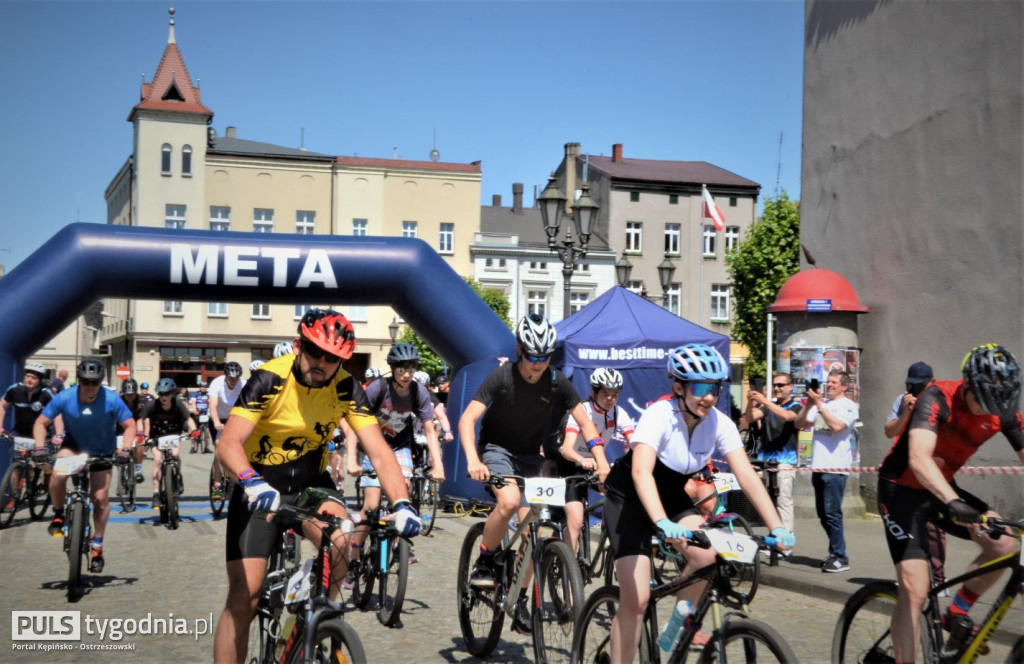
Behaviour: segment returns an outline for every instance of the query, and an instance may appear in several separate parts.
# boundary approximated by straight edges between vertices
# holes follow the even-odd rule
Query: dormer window
[[[183,102],[184,98],[177,86],[177,85],[172,83],[162,97],[162,100],[166,101]]]
[[[172,146],[169,144],[164,143],[162,147],[161,162],[161,171],[162,175],[171,175]]]

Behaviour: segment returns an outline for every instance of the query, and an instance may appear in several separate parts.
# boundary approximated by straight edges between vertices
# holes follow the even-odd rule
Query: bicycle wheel
[[[839,616],[832,640],[832,662],[839,664],[895,662],[891,635],[890,623],[898,597],[898,587],[894,581],[879,581],[865,585],[848,599]],[[921,643],[914,657],[918,661],[932,661],[932,650],[925,610],[921,618]]]
[[[118,474],[118,494],[123,512],[127,513],[135,511],[135,505],[136,485],[134,477],[134,465],[131,463],[119,467]]]
[[[759,586],[760,577],[761,555],[756,555],[752,564],[742,564],[734,562],[730,562],[724,572],[729,577],[731,590],[742,603],[750,604]],[[753,536],[754,532],[748,521],[740,515],[736,515],[732,522],[709,523],[709,527],[729,528],[734,532]]]
[[[543,585],[541,596],[534,599],[532,616],[535,658],[538,663],[568,663],[571,657],[573,628],[584,602],[582,576],[575,556],[567,544],[556,540],[547,540],[542,546],[539,580]],[[535,593],[540,586],[535,582]]]
[[[409,543],[403,539],[397,538],[397,546],[394,541],[389,542],[386,569],[380,575],[379,593],[378,620],[384,625],[390,627],[399,622],[408,579],[410,548]]]
[[[379,555],[375,538],[372,534],[365,542],[362,555],[359,561],[350,563],[350,565],[355,566],[354,575],[354,585],[352,591],[352,600],[356,607],[364,609],[369,605],[376,575],[376,563]]]
[[[166,516],[166,523],[170,529],[177,529],[179,524],[177,485],[177,468],[175,464],[171,463],[165,465],[162,481],[164,498],[163,506]]]
[[[470,653],[478,657],[485,657],[493,651],[500,636],[505,617],[498,600],[498,590],[476,588],[470,585],[469,578],[480,549],[485,523],[477,523],[470,528],[464,540],[460,554],[457,576],[457,604],[460,627],[466,648]]]
[[[275,651],[277,639],[271,635],[280,630],[279,617],[280,607],[273,612],[261,606],[257,609],[257,613],[250,624],[247,654],[244,660],[245,664],[269,664],[276,662]]]
[[[433,528],[435,522],[439,499],[440,492],[438,482],[432,479],[425,479],[421,486],[420,510],[421,524],[421,535],[429,535]]]
[[[87,516],[83,502],[76,501],[71,503],[65,516],[68,536],[67,547],[67,553],[69,562],[68,581],[68,600],[73,602],[78,599],[84,551],[85,521]]]
[[[748,619],[728,620],[712,637],[701,653],[700,661],[704,664],[715,662],[770,662],[775,661],[787,664],[797,660],[788,644],[773,628],[762,622]],[[719,643],[719,636],[723,637]]]
[[[49,475],[40,468],[36,467],[31,472],[31,478],[26,489],[26,496],[30,514],[33,520],[42,520],[50,506],[49,481]]]
[[[355,629],[341,618],[337,618],[329,620],[322,621],[317,625],[314,643],[314,651],[310,660],[318,664],[365,664],[367,660],[363,646]],[[306,661],[301,643],[299,647],[295,648],[288,660],[291,664],[298,664]]]
[[[214,519],[220,518],[227,498],[227,479],[214,473],[215,466],[211,464],[208,486],[209,498],[212,514]],[[219,491],[215,494],[214,485],[218,483],[221,485]]]
[[[612,622],[618,611],[620,589],[616,586],[607,585],[598,589],[587,599],[577,620],[573,637],[571,661],[575,664],[607,664],[612,662],[610,640]],[[641,633],[641,640],[633,661],[642,664],[655,661],[652,656],[652,641],[647,621],[645,619]]]
[[[26,478],[25,467],[13,462],[8,468],[0,484],[0,528],[7,527],[13,520],[17,512],[25,502]]]

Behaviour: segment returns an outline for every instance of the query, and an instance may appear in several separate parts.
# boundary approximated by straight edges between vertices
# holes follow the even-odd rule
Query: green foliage
[[[399,341],[413,344],[419,351],[421,362],[421,369],[429,374],[432,380],[446,369],[444,360],[433,351],[426,343],[412,328],[407,326],[400,336]],[[465,281],[498,316],[511,329],[511,323],[508,317],[510,309],[510,303],[507,297],[501,290],[494,288],[485,288],[472,278],[463,277]]]
[[[767,308],[775,299],[783,283],[799,270],[799,201],[791,201],[784,190],[779,196],[766,199],[762,219],[753,225],[736,248],[726,255],[726,264],[732,286],[735,306],[735,317],[731,330],[732,338],[750,348],[750,354],[744,366],[747,376],[764,376],[766,369],[765,345],[766,339]]]

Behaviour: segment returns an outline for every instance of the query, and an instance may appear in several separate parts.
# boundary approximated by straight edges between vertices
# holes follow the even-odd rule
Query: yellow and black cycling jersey
[[[299,492],[327,468],[329,443],[340,419],[344,418],[354,431],[377,423],[359,383],[341,367],[330,382],[322,388],[310,388],[300,383],[294,369],[295,355],[287,355],[267,362],[251,374],[230,414],[245,418],[255,425],[253,432],[244,445],[246,456],[253,467],[269,484],[283,493]]]

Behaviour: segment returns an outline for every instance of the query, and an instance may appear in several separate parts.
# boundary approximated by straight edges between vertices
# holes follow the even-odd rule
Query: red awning
[[[837,273],[821,268],[813,268],[803,270],[792,276],[783,284],[774,303],[767,308],[770,313],[805,311],[818,312],[841,311],[850,311],[860,313],[866,313],[870,310],[860,302],[852,285],[843,277]]]

